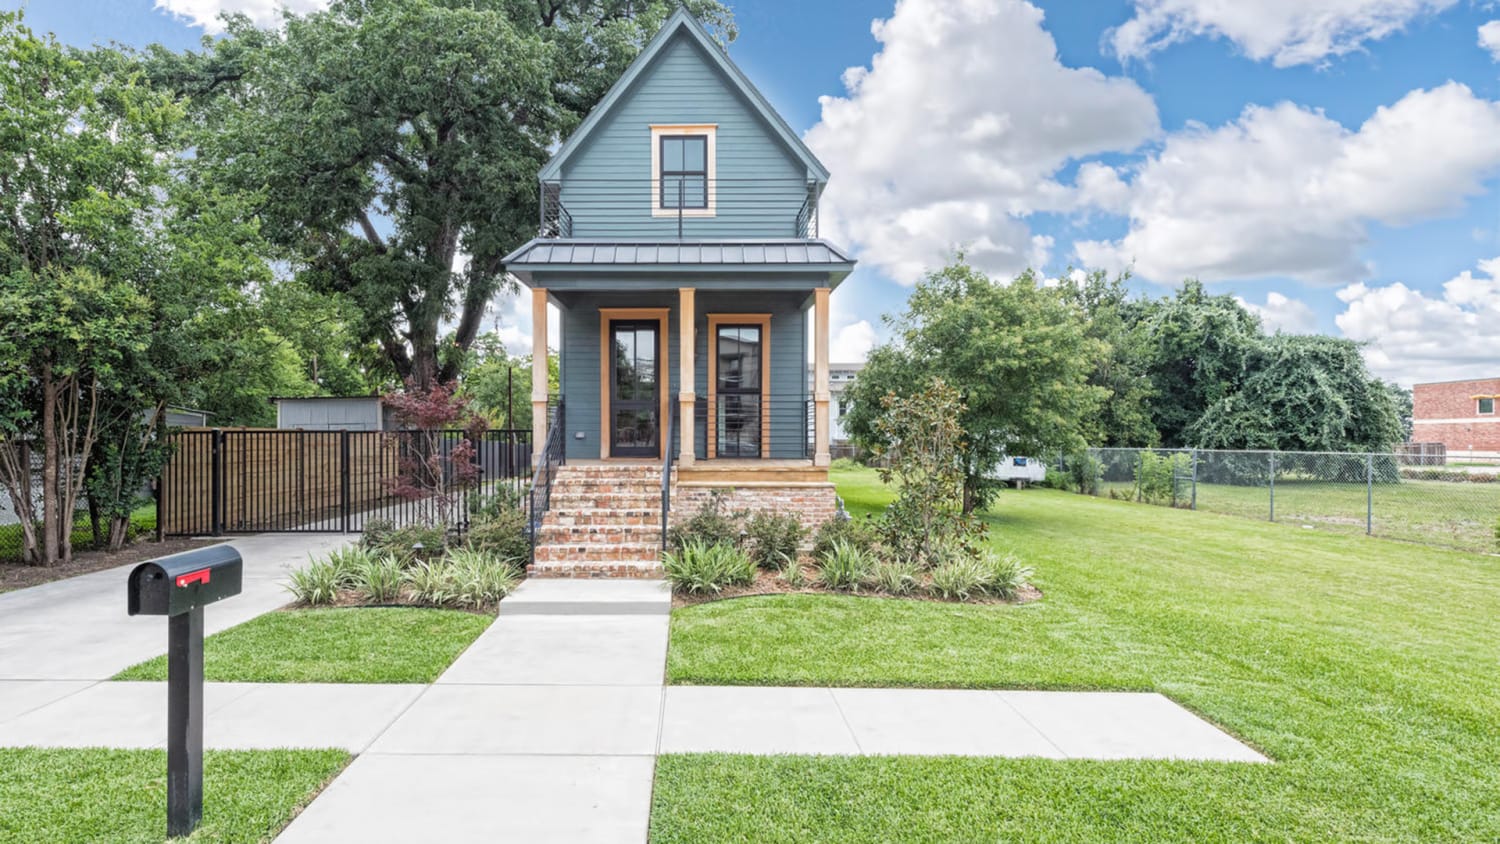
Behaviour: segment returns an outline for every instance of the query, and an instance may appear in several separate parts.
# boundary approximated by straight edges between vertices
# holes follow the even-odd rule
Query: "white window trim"
[[[1496,415],[1495,404],[1500,403],[1500,397],[1488,396],[1475,396],[1475,412],[1477,416],[1492,416]],[[1487,399],[1491,401],[1491,409],[1488,413],[1480,409],[1480,402]]]
[[[685,218],[711,218],[716,216],[716,136],[717,124],[651,124],[650,129],[650,154],[652,166],[650,205],[653,217],[664,218],[676,218],[680,215]],[[661,168],[660,154],[662,137],[676,135],[706,135],[707,207],[690,209],[661,208],[660,203]]]

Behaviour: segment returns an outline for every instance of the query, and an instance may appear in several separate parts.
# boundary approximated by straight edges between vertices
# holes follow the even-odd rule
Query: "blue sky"
[[[1002,278],[1030,265],[1051,276],[1075,266],[1134,267],[1136,289],[1158,296],[1189,274],[1246,299],[1274,327],[1347,336],[1370,343],[1367,357],[1379,373],[1406,382],[1500,373],[1500,35],[1498,3],[1487,0],[1266,0],[1236,14],[1209,0],[901,0],[748,0],[734,4],[740,35],[730,53],[833,170],[828,233],[858,251],[862,268],[835,297],[837,354],[852,358],[885,334],[880,315],[899,309],[915,276],[953,247],[964,244],[982,267]],[[224,7],[264,14],[273,0],[158,0],[186,17],[156,8],[155,0],[0,0],[0,8],[26,6],[28,24],[78,46],[100,41],[194,47],[205,30],[191,19]],[[854,91],[845,86],[847,68],[866,68]],[[886,20],[878,39],[870,22]]]

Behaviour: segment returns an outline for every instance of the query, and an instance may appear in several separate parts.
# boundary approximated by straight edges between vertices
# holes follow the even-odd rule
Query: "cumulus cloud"
[[[1487,50],[1495,61],[1500,62],[1500,20],[1492,20],[1480,26],[1478,30],[1478,45]]]
[[[1077,186],[1059,184],[1055,176],[1068,162],[1103,152],[1132,150],[1159,132],[1155,101],[1131,80],[1062,65],[1040,10],[1024,0],[899,0],[890,19],[875,21],[871,30],[881,46],[869,66],[844,72],[845,96],[821,98],[821,119],[805,139],[835,174],[824,201],[824,233],[858,250],[862,261],[909,285],[960,246],[979,268],[1009,275],[1050,254],[1051,239],[1034,237],[1024,219],[1031,212],[1074,210],[1084,193],[1100,205],[1120,201],[1118,177],[1106,168],[1081,169]]]
[[[869,352],[880,341],[876,330],[868,320],[859,320],[830,332],[830,358],[832,362],[843,363],[861,362],[865,360]]]
[[[1317,328],[1317,318],[1312,308],[1303,301],[1273,291],[1268,293],[1264,303],[1256,303],[1237,296],[1236,301],[1259,317],[1268,331],[1279,331],[1291,334],[1305,334],[1314,333]]]
[[[1350,285],[1337,292],[1347,308],[1335,318],[1338,326],[1349,338],[1369,343],[1365,357],[1374,372],[1405,384],[1495,375],[1500,344],[1500,257],[1478,262],[1478,273],[1466,271],[1443,285],[1441,296],[1433,296],[1400,283],[1372,287],[1362,283]]]
[[[191,25],[202,27],[207,33],[216,34],[224,30],[219,17],[222,13],[243,14],[260,26],[274,26],[280,22],[283,9],[299,14],[320,10],[327,7],[329,0],[156,0],[155,7],[183,19]]]
[[[1196,37],[1220,37],[1232,42],[1249,57],[1257,61],[1271,60],[1278,67],[1314,63],[1361,49],[1366,42],[1379,40],[1403,29],[1411,20],[1452,7],[1457,0],[1255,0],[1249,3],[1232,0],[1134,0],[1134,17],[1106,35],[1109,43],[1121,59],[1140,59],[1173,43]]]
[[[1479,98],[1466,86],[1451,82],[1435,89],[1413,91],[1391,106],[1382,107],[1354,132],[1319,112],[1288,103],[1248,107],[1236,121],[1215,129],[1195,125],[1168,137],[1160,150],[1135,168],[1129,183],[1129,231],[1118,241],[1080,241],[1075,248],[1084,265],[1117,269],[1132,265],[1138,275],[1170,284],[1189,276],[1212,280],[1284,276],[1316,284],[1345,284],[1369,275],[1358,254],[1371,222],[1400,226],[1461,209],[1466,199],[1483,193],[1485,179],[1500,169],[1500,104]]]

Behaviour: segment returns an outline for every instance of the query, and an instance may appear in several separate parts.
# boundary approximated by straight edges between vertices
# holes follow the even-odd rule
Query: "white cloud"
[[[845,71],[846,95],[822,98],[821,121],[806,134],[808,143],[836,175],[824,197],[824,233],[857,249],[862,260],[907,285],[962,246],[976,265],[993,273],[1015,273],[1051,251],[1051,240],[1035,238],[1023,218],[1032,212],[1075,209],[1081,193],[1104,205],[1116,188],[1109,173],[1093,168],[1081,170],[1078,189],[1057,183],[1054,175],[1069,161],[1104,152],[1132,150],[1159,132],[1155,102],[1133,81],[1060,64],[1054,39],[1042,28],[1043,12],[1023,0],[899,0],[890,19],[875,21],[871,28],[881,47],[869,66]]]
[[[1484,193],[1484,179],[1500,170],[1500,104],[1479,98],[1466,86],[1452,82],[1434,89],[1412,91],[1393,105],[1381,108],[1355,132],[1322,114],[1290,103],[1248,107],[1236,121],[1216,129],[1194,125],[1167,138],[1160,151],[1138,166],[1129,184],[1129,232],[1118,242],[1082,241],[1076,244],[1077,257],[1087,266],[1117,269],[1131,265],[1143,277],[1171,284],[1191,275],[1207,280],[1286,276],[1317,284],[1344,284],[1369,275],[1358,254],[1371,222],[1400,226],[1461,209],[1466,199]]]
[[[1478,27],[1478,45],[1487,50],[1495,61],[1500,62],[1500,20],[1492,20]]]
[[[1366,42],[1379,40],[1403,29],[1411,20],[1452,7],[1457,0],[1247,0],[1134,0],[1135,16],[1106,35],[1116,54],[1123,59],[1142,58],[1173,43],[1196,37],[1221,37],[1232,41],[1249,57],[1257,61],[1271,60],[1278,67],[1317,63],[1361,49]]]
[[[220,13],[245,14],[259,26],[274,26],[279,24],[283,8],[299,15],[328,7],[329,0],[155,0],[155,7],[186,20],[189,24],[202,27],[210,34],[216,34],[224,30],[219,18]]]
[[[1478,263],[1479,275],[1468,270],[1444,284],[1441,296],[1433,297],[1399,283],[1374,288],[1358,282],[1337,293],[1347,309],[1336,317],[1336,323],[1347,337],[1369,343],[1365,357],[1374,372],[1405,384],[1494,375],[1500,354],[1500,256]]]
[[[860,320],[831,332],[830,343],[830,361],[838,363],[864,362],[870,350],[879,342],[878,333],[868,320]]]
[[[1263,325],[1270,331],[1279,331],[1292,334],[1305,334],[1314,333],[1317,328],[1317,318],[1312,308],[1304,302],[1271,290],[1267,295],[1265,303],[1255,303],[1236,296],[1236,301],[1260,318]]]

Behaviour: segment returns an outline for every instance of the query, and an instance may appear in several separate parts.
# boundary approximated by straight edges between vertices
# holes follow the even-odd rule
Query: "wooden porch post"
[[[540,462],[548,433],[548,294],[545,288],[532,288],[533,343],[532,380],[532,417],[534,465]]]
[[[679,288],[679,329],[680,347],[679,421],[680,446],[678,462],[680,466],[689,467],[694,466],[695,454],[695,431],[694,427],[695,391],[695,288]]]
[[[830,426],[829,405],[831,400],[829,385],[829,306],[830,288],[816,288],[814,292],[815,328],[814,357],[814,467],[830,467]]]

